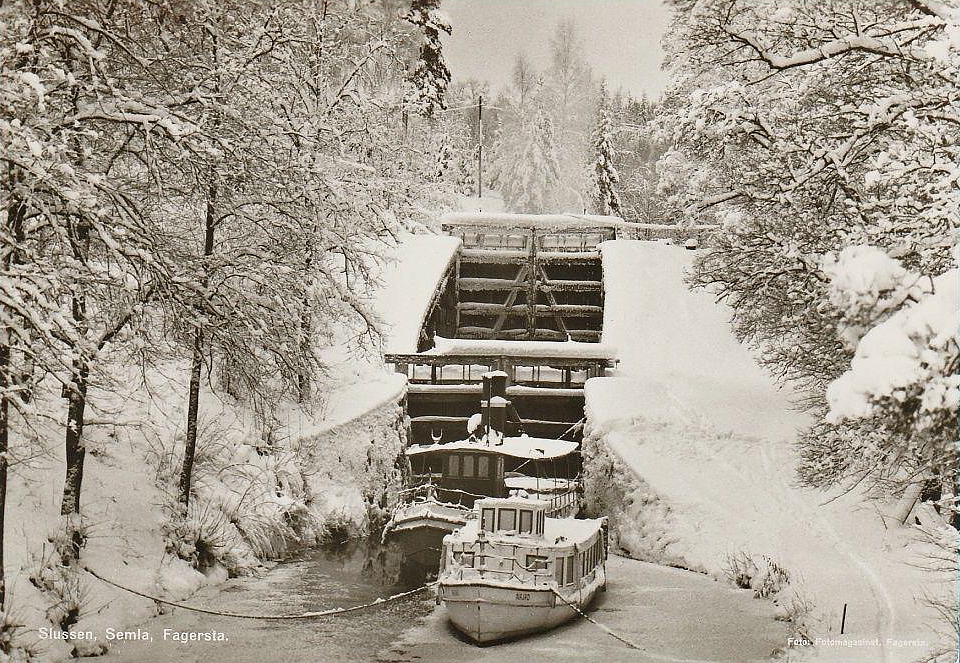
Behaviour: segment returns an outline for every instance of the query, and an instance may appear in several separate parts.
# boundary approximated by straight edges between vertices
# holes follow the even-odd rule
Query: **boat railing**
[[[550,506],[546,511],[547,517],[565,517],[572,514],[570,512],[579,506],[579,496],[577,490],[572,490],[550,498]]]
[[[457,503],[443,501],[442,496],[452,492],[458,496],[465,496],[477,499],[481,499],[489,496],[472,493],[471,492],[452,488],[443,488],[436,485],[428,483],[410,487],[400,490],[398,494],[400,503],[408,504],[417,501],[418,498],[422,498],[451,506],[464,506]]]
[[[464,579],[464,573],[469,577],[474,574],[481,579],[490,578],[508,580],[512,578],[523,583],[548,584],[554,580],[555,573],[544,568],[524,565],[518,558],[517,552],[521,545],[512,543],[486,544],[491,545],[509,546],[514,551],[512,555],[499,554],[495,551],[483,550],[486,546],[481,543],[478,550],[471,552],[465,550],[460,554],[469,554],[472,558],[472,565],[465,565],[460,568],[460,579]],[[492,560],[499,568],[492,568],[487,566],[488,560]]]

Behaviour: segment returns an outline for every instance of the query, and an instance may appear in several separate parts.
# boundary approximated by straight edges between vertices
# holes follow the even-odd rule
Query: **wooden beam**
[[[514,355],[454,354],[456,355],[417,353],[389,353],[384,355],[384,362],[392,364],[402,364],[423,366],[436,365],[444,366],[448,365],[463,366],[475,365],[488,366],[492,363],[500,361],[504,358],[509,358],[516,366],[537,366],[570,367],[582,369],[600,364],[613,368],[616,364],[616,358],[587,358],[572,356],[536,356]]]
[[[540,287],[541,291],[548,292],[597,292],[602,290],[602,282],[593,280],[559,280],[547,279],[541,282]]]
[[[537,313],[536,304],[538,292],[537,282],[537,278],[540,271],[537,260],[537,247],[538,239],[536,230],[532,229],[529,246],[529,278],[526,291],[527,309],[526,314],[528,337],[533,340],[537,326]]]
[[[505,291],[524,286],[513,279],[470,277],[465,277],[458,280],[459,291],[471,292],[482,291]],[[602,288],[602,282],[595,280],[583,280],[543,279],[537,283],[541,292],[599,292]]]
[[[490,340],[497,338],[508,340],[516,340],[525,338],[528,334],[528,330],[524,328],[504,329],[496,332],[486,327],[469,326],[471,327],[462,327],[457,330],[457,338],[469,339]],[[570,329],[565,332],[544,328],[536,328],[535,333],[535,340],[565,341],[569,338],[575,341],[588,342],[599,342],[601,335],[600,330],[580,329]]]
[[[514,281],[516,288],[511,290],[505,302],[502,306],[504,310],[509,309],[515,302],[521,288],[527,277],[531,273],[529,265],[525,265],[519,269]],[[505,323],[507,313],[500,311],[493,328],[496,333]],[[463,313],[465,309],[459,309],[460,303],[458,303],[458,310]]]
[[[464,249],[461,253],[461,261],[465,263],[524,264],[528,263],[528,256],[527,252],[522,250],[512,251],[494,250]]]
[[[466,416],[452,416],[430,415],[423,415],[409,418],[412,424],[461,423],[465,424],[470,418]],[[526,425],[553,426],[568,428],[577,422],[571,421],[565,421],[534,419],[527,419],[521,418],[521,424]],[[516,421],[508,421],[509,424],[516,425]]]
[[[545,296],[555,312],[554,317],[558,330],[566,336],[568,331],[565,322],[560,314],[557,312],[559,308],[559,304],[552,290],[549,289],[544,291]],[[546,272],[542,266],[537,266],[537,271],[543,279],[549,281],[549,277],[547,276]]]
[[[518,284],[515,279],[488,278],[468,277],[460,278],[459,285],[460,291],[493,291],[512,290],[518,288],[523,288],[524,284]]]
[[[531,309],[538,315],[563,315],[569,317],[601,317],[603,312],[602,307],[595,305],[571,304],[535,304],[531,306],[526,304],[514,305],[480,302],[460,302],[457,306],[462,315],[498,315],[502,317],[509,315],[527,315]]]

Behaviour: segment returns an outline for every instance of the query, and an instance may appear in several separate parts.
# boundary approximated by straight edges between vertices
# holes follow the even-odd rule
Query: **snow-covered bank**
[[[617,241],[603,245],[606,302],[603,341],[619,347],[621,362],[617,377],[589,380],[586,389],[588,436],[585,446],[587,472],[615,474],[626,468],[636,476],[618,482],[629,501],[620,516],[620,545],[647,558],[703,569],[723,577],[732,557],[744,552],[758,562],[766,556],[789,571],[791,589],[813,606],[807,618],[811,636],[838,638],[843,607],[847,605],[844,641],[877,639],[877,645],[825,645],[790,656],[819,656],[822,661],[914,661],[927,647],[887,641],[937,641],[935,613],[923,602],[923,595],[955,591],[954,578],[939,578],[921,569],[926,562],[919,532],[912,528],[886,529],[876,510],[884,506],[865,500],[858,490],[835,496],[796,487],[794,433],[808,422],[791,407],[789,394],[778,390],[729,331],[726,312],[707,293],[687,291],[681,280],[693,253],[661,244]],[[610,481],[601,475],[604,490],[612,490]]]
[[[176,517],[173,494],[183,442],[188,373],[179,362],[170,362],[150,371],[143,386],[132,372],[115,393],[91,393],[91,401],[100,407],[83,435],[87,451],[83,489],[83,525],[87,538],[80,561],[109,578],[145,593],[181,599],[230,575],[256,573],[293,544],[311,543],[328,534],[363,532],[385,504],[387,490],[396,480],[395,462],[405,441],[399,402],[406,386],[403,377],[369,367],[353,387],[342,374],[342,389],[322,388],[335,394],[319,408],[285,405],[266,428],[255,423],[253,414],[243,403],[202,390],[198,452],[191,509],[186,519]],[[52,539],[62,530],[59,509],[64,470],[62,439],[63,400],[45,402],[51,419],[40,432],[49,453],[15,469],[8,486],[5,563],[12,617],[26,628],[20,641],[35,642],[40,661],[66,659],[74,648],[81,653],[97,653],[102,645],[38,638],[40,628],[58,627],[65,612],[80,610],[70,629],[102,634],[107,627],[121,628],[156,614],[156,604],[102,584],[89,575],[60,571]]]
[[[379,276],[383,285],[376,293],[373,304],[383,323],[383,347],[385,352],[404,353],[416,352],[421,330],[438,284],[454,259],[461,244],[461,239],[444,235],[403,235],[391,256],[391,261]]]

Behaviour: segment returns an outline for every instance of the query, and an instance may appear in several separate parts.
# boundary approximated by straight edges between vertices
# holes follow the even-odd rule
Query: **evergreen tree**
[[[518,115],[502,129],[497,150],[498,157],[495,163],[500,190],[508,209],[522,213],[541,213],[559,211],[559,204],[555,197],[560,177],[560,165],[557,155],[556,138],[552,121],[544,105],[542,95],[538,94],[534,101],[531,115]]]
[[[621,215],[620,199],[615,187],[621,182],[617,169],[613,162],[612,125],[605,87],[601,84],[600,100],[598,106],[598,121],[594,136],[595,158],[595,180],[594,201],[597,213]]]
[[[405,98],[406,104],[414,108],[423,116],[431,118],[446,108],[445,93],[451,77],[443,58],[440,32],[451,34],[451,28],[439,11],[440,0],[412,0],[411,7],[405,16],[406,20],[423,30],[418,60],[407,76],[408,89]]]

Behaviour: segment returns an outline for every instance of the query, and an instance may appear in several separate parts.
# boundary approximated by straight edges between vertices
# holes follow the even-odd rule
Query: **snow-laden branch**
[[[919,60],[925,60],[931,57],[924,48],[912,46],[881,38],[862,34],[851,34],[825,43],[818,47],[805,49],[789,55],[783,55],[775,52],[766,46],[755,32],[747,30],[738,30],[723,25],[724,32],[752,49],[760,59],[776,70],[784,70],[811,64],[832,58],[852,51],[863,51],[887,57],[909,58]],[[900,23],[890,27],[887,33],[892,34],[908,31],[928,30],[943,27],[946,23],[945,19],[931,17],[923,19]]]

